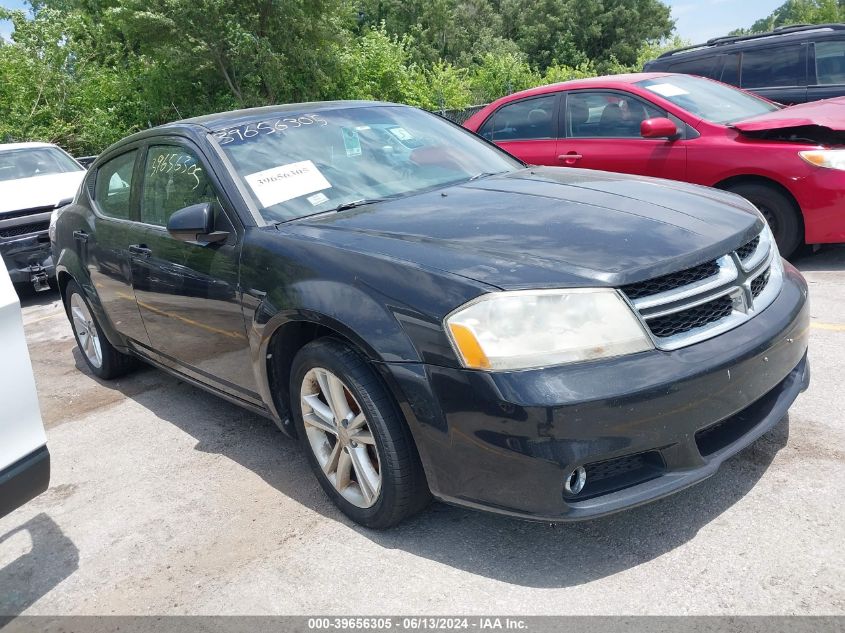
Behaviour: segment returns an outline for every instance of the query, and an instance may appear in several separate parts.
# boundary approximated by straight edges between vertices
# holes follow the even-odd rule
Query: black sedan
[[[678,183],[587,170],[528,167],[480,138],[434,115],[404,106],[365,102],[331,102],[253,109],[190,119],[135,134],[109,148],[93,163],[73,203],[57,218],[53,247],[62,295],[83,356],[93,374],[105,379],[123,375],[139,358],[267,417],[301,442],[323,488],[345,514],[368,527],[388,527],[424,507],[431,498],[531,519],[560,521],[598,516],[667,495],[712,475],[721,463],[775,425],[809,381],[807,286],[799,273],[781,259],[766,223],[750,203],[729,193]]]

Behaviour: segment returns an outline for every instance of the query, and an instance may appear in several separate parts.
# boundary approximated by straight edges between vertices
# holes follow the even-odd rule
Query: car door
[[[133,252],[133,283],[135,296],[157,360],[175,369],[245,400],[260,403],[253,373],[238,284],[241,226],[227,201],[219,193],[220,187],[198,149],[181,139],[166,139],[149,144],[143,163],[143,179],[139,193],[140,220],[145,230],[140,240],[129,247]],[[211,203],[214,212],[215,230],[229,233],[226,241],[206,244],[176,240],[165,228],[171,215],[180,209],[199,203]]]
[[[674,121],[683,136],[686,125],[653,104],[626,92],[605,90],[578,90],[567,92],[561,106],[560,138],[557,143],[556,160],[557,165],[644,175],[679,180],[686,179],[686,140],[682,137],[674,140],[642,138],[639,126],[643,120],[656,117],[668,117]]]
[[[149,345],[149,339],[137,306],[132,288],[131,261],[128,246],[136,236],[137,224],[132,220],[137,204],[137,186],[136,169],[141,151],[136,147],[122,152],[104,162],[88,177],[85,188],[90,197],[92,212],[88,218],[88,226],[78,228],[73,232],[74,246],[83,265],[88,271],[100,303],[107,317],[117,331],[127,338],[129,345],[136,347]]]
[[[479,129],[479,134],[485,138],[492,141],[513,155],[530,164],[543,165],[555,165],[556,129],[558,115],[559,93],[552,93],[523,99],[505,104],[494,112]]]

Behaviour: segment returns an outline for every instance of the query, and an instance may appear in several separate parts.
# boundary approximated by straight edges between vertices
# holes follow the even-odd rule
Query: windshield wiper
[[[380,198],[368,198],[342,203],[332,208],[321,211],[276,222],[276,226],[287,223],[323,215],[332,214],[366,205],[373,204],[401,197],[401,193],[393,196],[387,196]]]
[[[381,198],[371,198],[363,199],[342,203],[331,209],[324,211],[327,213],[338,212],[371,204],[382,202],[391,199],[388,197]]]
[[[505,172],[501,171],[499,172],[481,172],[470,177],[465,182],[469,182],[477,180],[481,178],[497,175]]]

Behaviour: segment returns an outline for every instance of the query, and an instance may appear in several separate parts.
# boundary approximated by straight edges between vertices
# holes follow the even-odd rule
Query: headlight
[[[765,240],[769,242],[771,251],[776,259],[780,259],[779,250],[774,236],[768,223],[762,213],[760,215],[764,222],[763,236]]]
[[[612,289],[570,289],[502,292],[491,293],[474,300],[447,316],[444,322],[447,333],[458,356],[465,367],[486,370],[507,370],[526,369],[628,354],[652,349],[653,345],[639,320],[618,293]]]
[[[845,150],[811,150],[807,151],[802,151],[798,153],[803,160],[815,166],[839,170],[845,170]]]
[[[61,208],[57,208],[52,211],[50,218],[50,221],[48,231],[49,238],[51,242],[55,243],[56,239],[56,225],[57,221]]]

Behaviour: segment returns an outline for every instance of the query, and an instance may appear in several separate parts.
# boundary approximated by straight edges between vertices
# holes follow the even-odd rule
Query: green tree
[[[841,22],[845,21],[845,0],[788,0],[769,15],[756,21],[749,29],[737,29],[731,32],[732,35],[738,35],[767,32],[779,27],[795,24],[817,24]]]
[[[339,94],[342,98],[382,100],[401,102],[419,106],[430,106],[431,103],[424,94],[425,79],[422,70],[410,60],[409,46],[411,41],[408,36],[400,37],[388,34],[383,24],[376,28],[370,28],[341,53],[342,67]]]
[[[527,55],[529,62],[543,70],[555,62],[574,67],[587,61],[606,62],[614,58],[624,65],[633,65],[643,42],[663,39],[669,36],[673,28],[669,7],[658,0],[594,0],[587,2],[580,0],[501,0],[501,9],[505,26],[505,36],[514,40]]]

